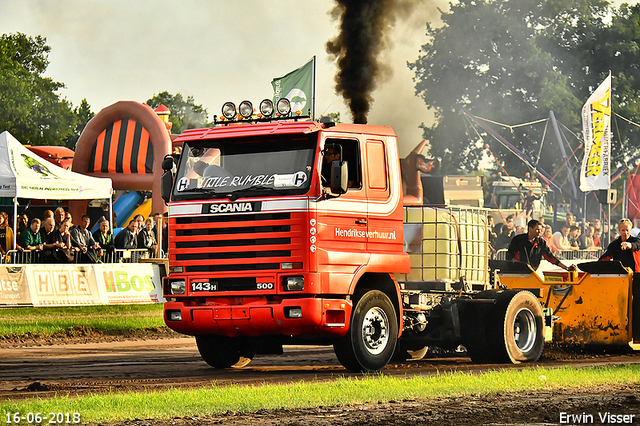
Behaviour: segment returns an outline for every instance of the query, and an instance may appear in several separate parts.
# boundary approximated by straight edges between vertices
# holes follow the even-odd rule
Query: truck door
[[[401,232],[402,226],[402,209],[400,203],[401,198],[397,188],[392,188],[390,184],[390,170],[389,153],[384,140],[367,139],[365,143],[365,184],[368,202],[367,221],[368,225],[367,242],[367,252],[374,253],[397,251],[402,249],[403,237]]]
[[[319,267],[321,271],[331,271],[331,290],[325,289],[325,291],[345,291],[333,287],[347,285],[357,268],[368,263],[369,255],[367,251],[367,200],[362,175],[362,152],[359,140],[354,138],[345,139],[331,137],[325,140],[324,147],[333,144],[341,146],[342,160],[348,163],[349,177],[348,192],[336,198],[325,199],[317,203],[318,223],[318,237],[317,242]],[[345,280],[339,284],[341,271]],[[323,156],[320,161],[325,161]],[[324,189],[329,190],[326,185]]]

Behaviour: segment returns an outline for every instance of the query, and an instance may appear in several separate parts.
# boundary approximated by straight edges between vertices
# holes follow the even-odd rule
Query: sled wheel
[[[492,345],[496,362],[509,362],[513,363],[534,362],[540,358],[544,345],[544,325],[542,309],[540,304],[536,297],[529,291],[506,291],[498,296],[496,305],[489,316],[488,332],[492,341]]]
[[[352,314],[350,327],[346,335],[334,342],[334,350],[339,361],[346,368],[355,372],[366,372],[379,371],[387,365],[393,355],[397,341],[398,327],[396,312],[390,300],[382,291],[372,290],[364,294],[357,302]]]
[[[233,368],[241,368],[250,363],[255,354],[255,350],[252,349],[248,341],[242,339],[223,336],[196,336],[196,341],[199,352],[204,361],[211,366],[218,369]]]

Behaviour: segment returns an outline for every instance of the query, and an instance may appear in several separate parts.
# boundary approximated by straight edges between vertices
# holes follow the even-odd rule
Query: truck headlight
[[[300,276],[292,276],[290,277],[284,277],[283,284],[284,290],[289,291],[300,291],[304,290],[304,277]]]
[[[174,295],[178,295],[185,294],[185,290],[186,286],[185,280],[178,280],[174,281],[170,281],[170,293]]]

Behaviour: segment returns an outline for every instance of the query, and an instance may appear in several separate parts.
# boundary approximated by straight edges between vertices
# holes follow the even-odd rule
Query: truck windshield
[[[317,134],[312,134],[299,137],[292,137],[237,139],[216,139],[185,143],[176,177],[172,200],[182,200],[206,197],[235,199],[246,196],[273,195],[279,194],[292,195],[304,194],[308,191],[314,162]]]

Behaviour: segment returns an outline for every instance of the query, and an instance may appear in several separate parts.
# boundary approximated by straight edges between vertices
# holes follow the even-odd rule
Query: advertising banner
[[[101,304],[100,296],[94,280],[90,279],[92,265],[86,265],[38,264],[24,266],[26,278],[28,282],[33,306],[60,306]]]
[[[0,268],[0,304],[21,305],[31,305],[31,300],[28,283],[25,277],[24,271],[24,267],[15,267],[13,268]]]
[[[95,280],[102,296],[102,300],[109,304],[155,303],[161,303],[166,300],[162,297],[162,287],[160,271],[160,265],[146,263],[144,264],[107,264],[94,266]]]
[[[583,131],[585,151],[580,176],[580,190],[584,192],[610,188],[611,162],[610,158],[611,146],[611,76],[610,74],[589,98],[583,107],[582,114]]]
[[[53,264],[33,264],[17,266],[0,266],[0,306],[64,306],[151,303],[163,303],[161,282],[164,268],[157,264],[147,263],[134,263],[128,264],[73,265]]]

